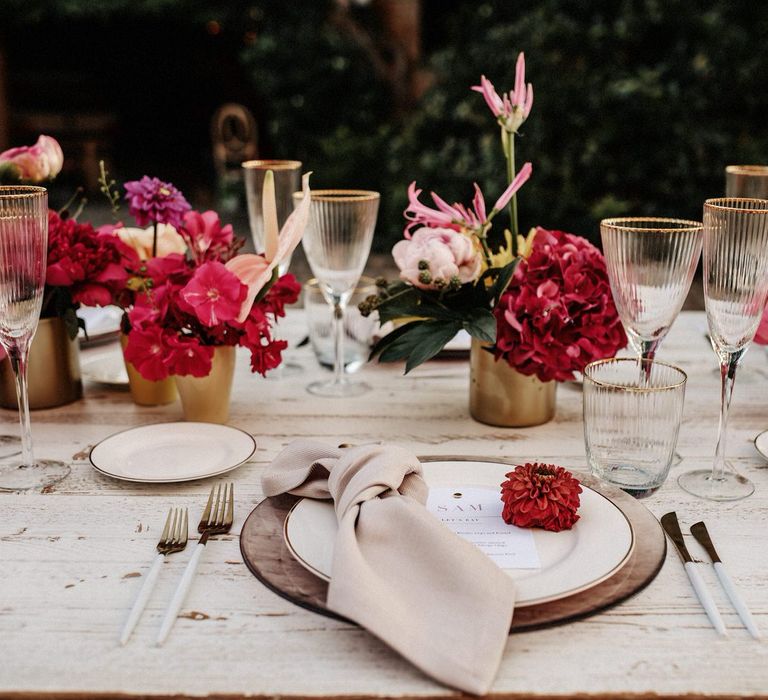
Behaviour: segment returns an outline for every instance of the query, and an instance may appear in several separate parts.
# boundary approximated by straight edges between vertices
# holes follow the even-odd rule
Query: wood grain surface
[[[581,472],[586,468],[579,386],[560,386],[556,418],[544,426],[519,430],[488,427],[470,420],[467,406],[468,362],[432,362],[404,377],[401,366],[367,366],[358,374],[374,388],[370,394],[346,401],[309,396],[305,384],[327,373],[318,368],[308,346],[291,352],[305,374],[274,382],[251,376],[245,355],[238,358],[230,423],[253,434],[259,445],[253,459],[229,475],[217,479],[165,485],[120,482],[98,474],[87,462],[88,448],[113,432],[135,425],[180,419],[179,403],[149,409],[133,405],[127,392],[87,382],[82,402],[32,414],[38,456],[69,461],[73,473],[46,493],[0,493],[0,697],[179,697],[332,698],[383,697],[456,698],[357,626],[314,614],[278,596],[253,578],[240,557],[239,536],[245,518],[263,498],[259,480],[266,464],[291,440],[303,436],[331,443],[395,442],[421,455],[468,455],[553,462]],[[701,608],[672,547],[658,576],[640,593],[603,612],[566,625],[511,635],[492,694],[495,698],[616,697],[768,697],[768,645],[750,639],[708,565],[700,568],[723,616],[731,637],[718,639]],[[768,358],[763,348],[752,347],[736,380],[728,443],[729,461],[757,484],[754,496],[736,503],[712,503],[685,494],[675,482],[682,470],[710,466],[717,433],[719,386],[715,357],[705,337],[704,314],[683,312],[661,349],[660,358],[681,365],[689,375],[685,411],[678,449],[683,458],[662,488],[641,503],[656,516],[675,509],[684,528],[703,518],[723,559],[762,628],[768,633],[768,467],[751,442],[768,424]],[[235,524],[230,535],[210,542],[181,616],[164,648],[153,644],[165,608],[193,549],[168,557],[147,608],[128,646],[118,646],[118,633],[150,565],[168,506],[189,506],[191,522],[200,517],[211,483],[235,480]],[[13,411],[0,411],[0,456],[16,451],[17,419]],[[295,344],[305,336],[303,314],[291,311],[282,333]],[[693,556],[705,558],[704,552],[689,538]]]

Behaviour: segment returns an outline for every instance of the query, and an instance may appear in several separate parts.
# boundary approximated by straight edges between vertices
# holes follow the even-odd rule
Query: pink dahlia
[[[626,345],[627,340],[612,298],[604,259],[600,251],[582,237],[560,231],[549,231],[538,227],[530,255],[520,262],[508,287],[494,311],[497,321],[496,357],[505,359],[513,368],[526,375],[535,375],[542,381],[565,381],[571,379],[591,361],[614,356],[618,350]]]
[[[501,484],[501,499],[504,504],[502,515],[505,522],[521,527],[538,527],[555,532],[571,528],[580,517],[577,513],[580,503],[581,484],[570,472],[559,466],[539,463],[527,463],[506,474],[507,480]]]
[[[129,203],[129,212],[139,226],[144,226],[154,223],[167,223],[177,229],[182,226],[184,215],[191,207],[180,191],[173,185],[162,181],[155,177],[143,176],[140,180],[125,182],[126,199]]]

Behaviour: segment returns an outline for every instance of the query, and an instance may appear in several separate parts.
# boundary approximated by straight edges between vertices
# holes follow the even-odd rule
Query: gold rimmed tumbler
[[[0,490],[15,490],[44,487],[63,479],[71,471],[66,465],[56,462],[34,460],[27,386],[27,366],[30,346],[36,330],[42,306],[47,264],[48,221],[47,190],[41,187],[27,186],[0,186],[0,343],[8,357],[15,376],[21,438],[21,461],[14,459],[19,454],[9,455],[14,461],[11,468],[0,471]]]
[[[768,199],[768,165],[728,165],[726,169],[726,197]]]
[[[377,218],[380,196],[376,191],[346,190],[312,190],[309,222],[302,241],[307,259],[326,301],[333,308],[334,365],[334,380],[314,382],[307,387],[309,392],[320,396],[343,397],[355,396],[365,393],[370,387],[362,382],[349,380],[344,371],[344,311],[364,269],[370,250]],[[298,204],[302,197],[301,193],[294,193],[294,205]]]
[[[681,310],[691,285],[702,247],[703,227],[700,222],[671,218],[647,217],[627,217],[601,220],[601,232],[603,247],[613,298],[623,325],[631,344],[641,359],[652,360],[661,342]]]
[[[726,441],[728,414],[737,368],[754,336],[766,305],[768,294],[768,200],[744,198],[718,198],[707,200],[704,205],[704,242],[703,265],[705,306],[711,344],[719,360],[721,373],[721,404],[718,439],[712,470],[698,470],[682,474],[678,480],[681,487],[699,497],[720,501],[735,500],[749,496],[754,490],[754,485],[744,477],[726,470]]]

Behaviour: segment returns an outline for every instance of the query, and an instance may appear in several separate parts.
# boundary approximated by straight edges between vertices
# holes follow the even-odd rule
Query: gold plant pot
[[[79,359],[79,347],[77,339],[72,340],[68,335],[64,322],[59,318],[46,318],[39,321],[37,330],[30,348],[28,367],[28,381],[29,403],[31,409],[50,408],[70,403],[81,398],[83,393]],[[14,374],[9,360],[5,358],[0,365],[0,406],[17,409],[17,403]]]
[[[206,377],[176,376],[175,380],[182,405],[183,416],[185,420],[215,423],[227,423],[229,416],[229,408],[236,356],[235,346],[217,346],[214,352],[211,371]]]
[[[554,417],[556,406],[556,381],[543,382],[534,376],[523,375],[511,367],[502,359],[497,362],[493,354],[485,350],[480,342],[473,338],[470,355],[470,414],[475,420],[490,425],[506,427],[526,427],[538,425],[548,422]]]
[[[145,379],[133,365],[124,358],[125,365],[129,380],[129,387],[132,399],[137,405],[148,406],[164,405],[174,402],[178,396],[173,376],[159,381],[153,381]],[[124,352],[129,338],[121,332],[120,337],[120,344]]]

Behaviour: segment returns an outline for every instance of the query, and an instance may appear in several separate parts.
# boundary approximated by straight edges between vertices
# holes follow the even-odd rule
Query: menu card
[[[502,569],[535,569],[541,566],[533,535],[530,530],[506,524],[501,517],[503,506],[499,490],[479,487],[439,487],[430,489],[426,508],[436,516],[452,531],[476,546],[488,556]]]

